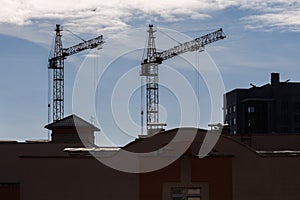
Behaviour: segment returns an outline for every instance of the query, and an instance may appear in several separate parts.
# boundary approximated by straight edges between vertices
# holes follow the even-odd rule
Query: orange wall
[[[209,200],[231,200],[232,198],[232,157],[209,157],[204,159],[193,158],[191,167],[192,169],[192,174],[191,176],[192,182],[208,182],[209,186]]]
[[[209,191],[209,200],[232,200],[232,157],[209,157],[202,159],[196,157],[192,157],[191,160],[191,182],[204,182],[208,183]],[[140,200],[156,200],[163,199],[163,184],[169,182],[180,182],[181,176],[181,158],[169,166],[163,169],[154,172],[141,174],[140,177]]]
[[[140,174],[140,200],[153,200],[153,199],[157,200],[162,199],[163,195],[163,183],[166,182],[179,182],[180,180],[180,168],[181,170],[180,164],[180,160],[177,160],[172,164],[160,170],[153,172]]]

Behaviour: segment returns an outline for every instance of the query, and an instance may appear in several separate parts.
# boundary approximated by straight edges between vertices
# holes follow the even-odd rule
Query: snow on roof
[[[118,151],[121,149],[117,147],[100,147],[96,148],[94,147],[92,148],[65,148],[64,151],[71,152],[93,152],[108,151]]]
[[[300,156],[300,151],[294,150],[275,150],[273,151],[255,151],[259,154],[267,156]]]

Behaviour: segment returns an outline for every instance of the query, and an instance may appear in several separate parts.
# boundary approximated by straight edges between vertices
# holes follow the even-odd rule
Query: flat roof
[[[255,151],[259,154],[263,156],[285,156],[283,157],[290,156],[296,157],[300,156],[300,151],[290,150],[278,150],[270,151],[266,150],[268,151]]]

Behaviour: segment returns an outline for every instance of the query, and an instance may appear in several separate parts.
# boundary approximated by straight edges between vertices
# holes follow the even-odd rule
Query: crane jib
[[[63,49],[62,54],[63,55],[59,56],[53,57],[48,60],[49,61],[49,65],[48,68],[52,69],[59,68],[57,67],[57,63],[56,61],[65,59],[66,57],[80,52],[87,49],[92,49],[102,45],[104,43],[103,38],[103,36],[102,35],[84,42],[78,44],[68,48]]]
[[[63,55],[66,56],[72,55],[79,52],[87,49],[91,49],[95,48],[100,45],[104,43],[103,41],[103,37],[102,35],[93,39],[83,42],[71,47],[64,49],[63,50]]]
[[[216,31],[205,35],[190,41],[184,43],[161,52],[157,52],[154,56],[160,61],[168,59],[183,53],[190,51],[194,51],[198,50],[202,48],[206,45],[222,39],[226,38],[225,34],[223,33],[222,29],[220,29]]]

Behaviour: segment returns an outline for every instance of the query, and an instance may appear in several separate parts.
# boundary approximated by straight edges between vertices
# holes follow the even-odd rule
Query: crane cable
[[[49,67],[49,61],[47,65],[48,71],[48,103],[47,107],[48,117],[48,124],[50,123],[51,119],[51,98],[52,100],[51,92],[52,84],[51,86],[52,75],[52,71]],[[52,40],[51,48],[49,54],[48,59],[50,59],[53,55],[54,57],[54,51],[55,35]],[[50,130],[47,131],[48,135],[48,139],[50,142]]]
[[[52,72],[51,74],[52,70],[50,69],[48,69],[48,124],[50,123],[51,117],[51,98],[52,100],[51,95],[51,86]],[[48,140],[50,140],[50,130],[48,130]]]
[[[144,104],[145,102],[144,97],[145,95],[144,91],[144,87],[143,76],[140,76],[140,84],[141,82],[140,89],[140,108],[141,122],[140,120],[141,126],[141,135],[143,135],[144,129],[144,109],[145,105]],[[144,59],[147,59],[147,55],[146,54],[148,46],[148,39],[149,39],[147,35],[146,37],[145,44],[144,46],[142,58],[141,59],[143,63]],[[141,68],[140,70],[142,70]]]
[[[76,34],[69,30],[65,28],[63,29],[70,33],[77,38],[83,41],[84,42],[86,42],[86,40],[85,40]]]
[[[157,28],[157,30],[166,36],[180,45],[183,44],[181,43],[172,37],[168,34]]]
[[[148,58],[147,57],[146,52],[147,52],[148,44],[148,36],[146,36],[146,38],[143,51],[142,58],[141,59],[143,63],[144,59]]]
[[[144,107],[144,97],[143,99],[144,95],[144,89],[143,80],[143,76],[141,76],[141,88],[140,86],[141,94],[140,93],[141,97],[140,95],[141,103],[141,135],[143,135],[143,130],[144,126],[143,128],[144,123],[143,121],[144,117],[143,119],[144,113],[143,109]]]
[[[195,81],[196,97],[197,99],[195,107],[196,107],[195,109],[196,111],[200,111],[200,73],[199,75],[200,69],[200,61],[199,56],[200,52],[198,50],[196,53],[196,67],[195,72],[196,70],[195,78],[196,80]],[[196,112],[196,125],[198,129],[199,127],[199,114],[200,113]]]

